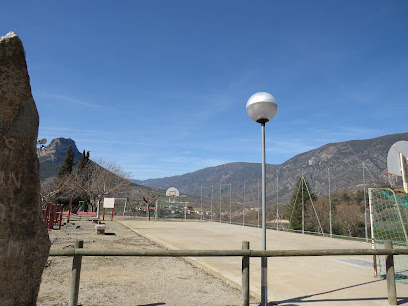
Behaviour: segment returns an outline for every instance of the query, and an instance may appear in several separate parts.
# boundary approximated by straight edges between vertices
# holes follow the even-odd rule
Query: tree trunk
[[[150,220],[150,204],[147,204],[147,216],[149,222]]]

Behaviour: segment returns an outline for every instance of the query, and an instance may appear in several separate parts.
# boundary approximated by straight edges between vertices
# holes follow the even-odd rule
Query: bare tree
[[[126,193],[130,184],[130,174],[126,172],[113,162],[98,161],[98,163],[92,163],[86,166],[82,174],[78,173],[78,178],[77,182],[81,184],[80,187],[86,194],[90,200],[93,212],[98,207],[101,200],[105,197]]]
[[[77,184],[76,180],[76,176],[73,172],[62,176],[57,177],[52,184],[45,184],[42,186],[41,193],[42,198],[47,200],[54,199],[62,198],[63,197],[76,196],[79,194],[76,188]]]
[[[318,232],[320,228],[317,220],[316,213],[319,219],[319,220],[324,232],[328,233],[330,230],[329,207],[329,203],[327,197],[320,197],[314,202],[315,212],[311,206],[305,213],[305,221],[309,229],[313,231]]]
[[[150,205],[158,199],[160,195],[151,195],[143,194],[139,192],[141,197],[145,203],[147,207],[147,218],[149,222],[150,220]]]
[[[77,196],[89,201],[91,206],[92,211],[98,210],[100,201],[105,197],[126,193],[130,184],[130,174],[126,172],[113,162],[107,162],[100,160],[97,163],[93,162],[89,163],[80,171],[76,171],[58,178],[55,183],[52,191],[47,194],[49,195],[64,196]]]
[[[361,207],[356,203],[347,204],[346,202],[341,202],[336,209],[336,214],[335,221],[339,224],[348,232],[349,236],[358,236],[358,231],[361,225],[364,221],[364,216],[361,211]]]

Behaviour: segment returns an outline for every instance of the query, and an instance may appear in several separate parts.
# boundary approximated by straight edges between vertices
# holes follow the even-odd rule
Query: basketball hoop
[[[178,197],[180,194],[177,188],[173,187],[169,187],[171,188],[168,188],[166,192],[166,196],[169,196],[169,202],[171,203],[175,203],[175,197]]]
[[[400,176],[402,177],[403,185],[403,189],[405,193],[408,193],[408,185],[406,177],[406,169],[408,153],[408,141],[399,141],[394,143],[389,150],[387,158],[387,168],[388,172],[386,174],[389,178],[393,176],[399,177]]]

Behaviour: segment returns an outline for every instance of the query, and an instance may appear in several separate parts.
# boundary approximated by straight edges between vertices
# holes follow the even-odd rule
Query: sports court
[[[268,258],[268,300],[284,305],[388,305],[386,281],[373,276],[372,256],[334,256],[330,257],[302,257]],[[193,250],[241,249],[242,241],[250,241],[250,249],[261,250],[261,229],[213,222],[163,222],[130,220],[120,222],[136,232],[172,250],[188,249]],[[267,249],[352,249],[371,248],[371,244],[359,242],[270,230],[267,230]],[[188,259],[209,272],[218,276],[233,285],[240,286],[241,282],[241,257],[197,257]],[[261,264],[259,258],[250,258],[250,285],[251,295],[260,298],[260,268]],[[399,305],[408,305],[408,285],[397,282],[397,293]]]

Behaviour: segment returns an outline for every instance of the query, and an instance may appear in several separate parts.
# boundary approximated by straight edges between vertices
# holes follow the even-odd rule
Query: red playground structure
[[[58,224],[58,228],[60,231],[61,227],[63,212],[63,204],[57,204],[47,203],[42,207],[43,219],[45,224],[48,229],[53,229],[54,224]]]

